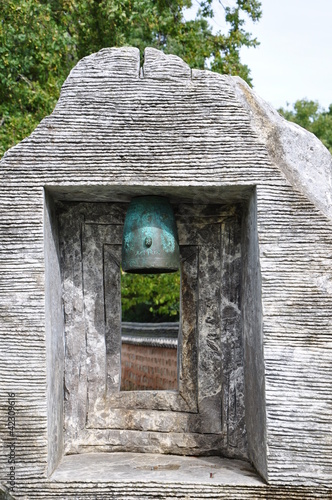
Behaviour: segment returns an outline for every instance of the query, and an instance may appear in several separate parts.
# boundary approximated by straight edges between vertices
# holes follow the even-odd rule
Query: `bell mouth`
[[[176,268],[171,268],[173,269],[167,268],[131,268],[127,270],[123,268],[123,271],[130,274],[160,274],[173,273],[177,272],[179,268],[178,267]]]

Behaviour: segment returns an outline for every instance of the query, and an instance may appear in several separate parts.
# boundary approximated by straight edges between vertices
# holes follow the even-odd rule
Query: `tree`
[[[235,0],[235,7],[225,7],[225,18],[230,30],[226,33],[213,33],[209,20],[213,18],[212,0],[200,0],[196,18],[192,20],[185,20],[184,10],[192,6],[192,0],[6,0],[0,4],[0,154],[30,133],[45,115],[51,112],[57,100],[62,83],[71,69],[79,59],[104,47],[129,45],[138,47],[142,54],[146,46],[155,47],[165,52],[180,55],[191,67],[208,68],[223,73],[240,75],[250,83],[249,68],[241,63],[239,51],[242,46],[255,47],[258,42],[244,28],[243,13],[256,22],[261,15],[259,0]]]
[[[332,154],[332,103],[329,107],[329,110],[327,111],[321,107],[317,101],[303,99],[301,100],[297,100],[291,109],[280,108],[278,112],[288,120],[296,123],[316,135],[330,151]]]
[[[45,115],[51,112],[58,97],[62,82],[75,60],[71,56],[73,42],[63,26],[56,23],[50,5],[43,4],[35,0],[26,0],[22,1],[8,0],[1,3],[0,10],[1,16],[0,35],[0,156],[9,147],[13,145],[30,133]]]
[[[180,297],[180,272],[165,274],[144,275],[140,274],[130,274],[121,271],[121,294],[122,316],[123,321],[148,322],[179,321]]]

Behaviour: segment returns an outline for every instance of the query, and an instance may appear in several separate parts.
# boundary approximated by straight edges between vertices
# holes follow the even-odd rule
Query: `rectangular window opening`
[[[136,274],[126,273],[121,269],[121,378],[120,391],[166,390],[178,390],[178,351],[180,304],[180,271],[173,273],[149,274]]]

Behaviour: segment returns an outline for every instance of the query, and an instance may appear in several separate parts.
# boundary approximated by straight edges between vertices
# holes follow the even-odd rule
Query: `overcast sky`
[[[262,0],[263,16],[258,23],[250,25],[249,29],[260,41],[261,45],[255,49],[245,49],[241,51],[242,61],[250,67],[255,91],[275,107],[285,106],[287,102],[293,103],[298,99],[307,98],[313,100],[318,100],[321,105],[326,108],[332,103],[332,0]]]
[[[261,43],[260,47],[241,50],[241,60],[250,67],[255,91],[275,107],[285,107],[287,102],[292,104],[298,99],[306,98],[319,101],[322,106],[326,108],[332,103],[332,0],[261,0],[263,13],[261,20],[255,24],[247,22],[246,27]],[[214,4],[216,16],[213,26],[216,30],[225,30],[224,10],[221,4],[231,6],[235,4],[235,0],[214,0]],[[197,6],[196,0],[192,3]]]

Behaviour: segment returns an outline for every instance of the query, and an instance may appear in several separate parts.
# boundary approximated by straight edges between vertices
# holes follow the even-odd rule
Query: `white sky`
[[[326,108],[332,103],[332,0],[261,0],[263,14],[261,19],[256,23],[246,22],[245,28],[262,43],[256,49],[241,48],[241,60],[248,65],[251,70],[251,75],[256,93],[276,107],[285,107],[287,102],[292,104],[299,99],[306,98],[319,101],[322,106]],[[225,30],[224,11],[219,1],[226,6],[234,6],[235,0],[214,0],[214,4],[216,17],[213,26],[216,30]],[[196,0],[192,3],[197,6]]]
[[[249,31],[259,39],[261,45],[255,49],[242,49],[241,54],[242,61],[250,67],[255,91],[275,107],[285,106],[287,101],[292,104],[298,99],[307,98],[311,100],[318,100],[321,105],[326,108],[332,103],[332,0],[262,0],[263,15],[259,22],[251,25]]]

